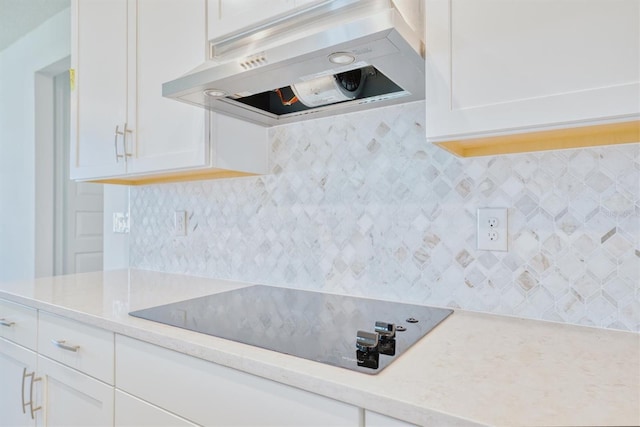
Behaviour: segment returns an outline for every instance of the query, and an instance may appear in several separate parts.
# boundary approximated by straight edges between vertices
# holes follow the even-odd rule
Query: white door
[[[30,406],[23,407],[23,403],[30,403],[31,377],[25,377],[24,374],[32,374],[36,368],[36,356],[34,352],[0,338],[0,427],[12,427],[35,426],[35,420],[31,418]],[[33,417],[38,418],[35,412]]]
[[[78,183],[69,180],[66,201],[67,212],[66,235],[64,258],[64,274],[79,273],[102,270],[103,264],[103,188],[102,184]]]
[[[70,109],[69,84],[68,73],[54,79],[55,91],[55,106],[56,150],[59,154],[56,166],[57,179],[56,222],[57,231],[54,238],[56,250],[55,259],[55,274],[69,274],[103,270],[103,184],[83,183],[77,183],[69,178],[70,167],[68,163],[70,146],[69,141],[69,113]]]

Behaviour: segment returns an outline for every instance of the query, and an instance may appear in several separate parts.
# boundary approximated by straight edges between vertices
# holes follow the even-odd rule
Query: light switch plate
[[[120,212],[113,212],[113,233],[117,233],[124,234],[129,233],[130,229],[129,217],[128,213]]]
[[[479,208],[477,212],[477,250],[502,251],[508,251],[508,212],[507,208]]]

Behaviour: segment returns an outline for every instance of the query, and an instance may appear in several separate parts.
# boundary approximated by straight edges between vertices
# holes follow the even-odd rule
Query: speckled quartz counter
[[[444,425],[640,425],[640,334],[606,330],[469,312],[458,310],[384,371],[373,376],[330,366],[129,316],[130,311],[242,287],[249,284],[136,270],[122,270],[40,279],[24,282],[0,284],[0,298],[23,304],[280,382],[417,424]]]

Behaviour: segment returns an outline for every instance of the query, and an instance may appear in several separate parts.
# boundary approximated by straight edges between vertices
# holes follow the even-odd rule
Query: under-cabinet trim
[[[640,142],[640,119],[630,121],[566,128],[535,131],[531,132],[468,138],[459,138],[435,142],[439,146],[460,157],[469,157],[551,150],[599,146]]]
[[[257,175],[259,174],[219,169],[205,170],[172,172],[151,175],[109,178],[92,180],[86,181],[89,182],[106,184],[127,185],[136,186],[143,185],[189,181],[244,177]]]

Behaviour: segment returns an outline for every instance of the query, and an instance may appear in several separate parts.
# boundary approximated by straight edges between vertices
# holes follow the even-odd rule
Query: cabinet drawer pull
[[[65,340],[55,340],[55,339],[51,341],[54,345],[62,349],[74,352],[77,352],[80,348],[80,346],[76,345],[68,345]]]
[[[0,325],[7,327],[11,327],[15,325],[15,322],[13,322],[9,321],[4,318],[0,318]]]
[[[33,402],[33,386],[34,382],[38,382],[42,379],[40,377],[36,378],[35,375],[35,371],[28,374],[26,374],[26,366],[23,370],[22,387],[22,402],[23,408],[22,406],[23,413],[26,413],[25,409],[28,405],[30,408],[30,413],[31,419],[35,419],[35,412],[41,409],[42,406],[34,407]],[[26,377],[30,377],[31,379],[30,383],[29,402],[24,403],[24,385]]]

